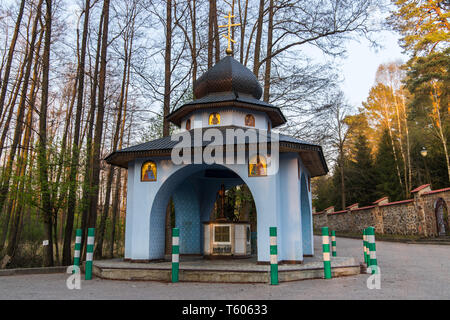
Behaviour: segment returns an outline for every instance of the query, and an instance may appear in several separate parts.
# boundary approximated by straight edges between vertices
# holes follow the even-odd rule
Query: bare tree
[[[86,0],[84,8],[84,18],[82,40],[81,45],[81,49],[79,57],[79,61],[76,84],[78,84],[76,115],[74,127],[72,150],[72,155],[69,178],[71,182],[69,189],[67,209],[67,216],[64,239],[63,256],[63,265],[71,265],[71,243],[73,227],[76,199],[76,187],[77,189],[76,174],[78,169],[79,155],[80,151],[79,144],[81,121],[81,117],[83,108],[84,88],[85,61],[87,42],[89,22],[90,0]]]
[[[5,97],[6,99],[7,90],[11,68],[12,62],[14,56],[16,44],[24,11],[25,0],[21,0],[20,5],[19,12],[16,21],[14,33],[11,42],[9,49],[8,54],[7,60],[5,68],[5,72],[1,80],[0,104],[0,115],[2,115],[4,107]]]
[[[45,31],[43,58],[42,63],[43,69],[41,105],[39,117],[39,139],[38,156],[39,178],[41,193],[41,197],[42,201],[41,208],[44,219],[44,227],[46,237],[49,243],[44,248],[44,266],[53,266],[53,246],[52,225],[53,221],[48,176],[47,149],[47,114],[48,110],[49,86],[50,51],[51,41],[52,19],[52,0],[46,0]]]
[[[108,40],[109,14],[110,4],[110,0],[104,0],[103,5],[103,21],[102,40],[100,60],[99,85],[98,96],[97,115],[93,145],[93,156],[92,177],[92,181],[90,201],[90,213],[88,221],[88,227],[94,228],[96,224],[99,193],[100,167],[101,158],[100,157],[100,152],[103,130],[105,107],[105,97],[106,75],[107,54]]]

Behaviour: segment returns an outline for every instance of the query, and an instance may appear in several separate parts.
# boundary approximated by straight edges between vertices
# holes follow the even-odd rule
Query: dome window
[[[209,125],[219,125],[220,123],[220,114],[218,113],[211,113],[209,117]]]
[[[251,114],[247,114],[245,117],[245,126],[254,127],[255,127],[255,117],[252,115]]]

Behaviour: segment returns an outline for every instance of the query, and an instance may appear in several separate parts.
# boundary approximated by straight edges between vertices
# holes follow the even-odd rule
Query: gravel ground
[[[244,284],[172,283],[148,282],[115,281],[96,279],[89,281],[82,281],[81,290],[68,290],[66,286],[67,274],[0,276],[0,299],[169,299],[173,300],[188,299],[192,300],[215,299],[233,300],[256,299],[450,299],[450,246],[395,243],[378,241],[377,246],[377,255],[381,272],[381,289],[369,290],[365,284],[369,276],[364,274],[329,280],[309,280],[286,283],[275,286],[260,284]],[[338,256],[352,256],[361,260],[361,247],[362,241],[351,239],[337,238]],[[315,237],[316,247],[320,255],[320,237]]]

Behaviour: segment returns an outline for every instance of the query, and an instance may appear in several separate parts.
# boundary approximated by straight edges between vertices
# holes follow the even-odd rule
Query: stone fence
[[[334,211],[334,207],[330,207],[320,212],[313,212],[314,229],[319,230],[322,226],[327,226],[332,230],[344,232],[361,233],[363,229],[369,226],[374,226],[376,233],[381,234],[410,235],[417,235],[425,237],[435,237],[442,233],[443,228],[445,228],[444,233],[449,231],[450,219],[447,208],[450,203],[450,187],[438,190],[432,190],[429,184],[418,187],[410,192],[415,196],[411,199],[393,202],[389,202],[388,197],[381,198],[373,203],[373,205],[359,208],[357,203],[352,205],[341,211]]]

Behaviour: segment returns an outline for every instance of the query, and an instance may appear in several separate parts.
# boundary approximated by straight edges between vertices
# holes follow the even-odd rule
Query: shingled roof
[[[223,108],[225,107],[244,108],[250,110],[265,112],[271,121],[273,128],[286,123],[286,119],[279,108],[261,100],[262,88],[256,76],[247,68],[231,56],[226,56],[194,82],[194,100],[186,103],[165,117],[168,120],[180,128],[182,119],[192,112],[201,109]]]
[[[128,162],[140,158],[170,156],[172,150],[179,142],[179,140],[172,141],[172,136],[168,136],[134,146],[129,147],[112,153],[105,158],[107,163],[128,169]],[[303,162],[313,177],[316,176],[324,175],[329,171],[323,154],[322,147],[319,145],[297,139],[283,134],[279,134],[279,146],[280,152],[298,152]],[[234,126],[225,126],[221,127],[214,127],[222,132],[224,137],[227,129],[237,129],[250,130],[247,128],[242,128]],[[210,141],[202,141],[202,147],[205,147],[211,143]],[[194,134],[193,133],[195,129],[190,130],[193,145]],[[269,144],[271,140],[271,134],[268,132],[267,139]],[[202,137],[204,130],[210,128],[202,128]],[[248,144],[248,138],[245,143]],[[250,129],[257,131],[257,129]],[[236,140],[234,144],[236,145]]]

